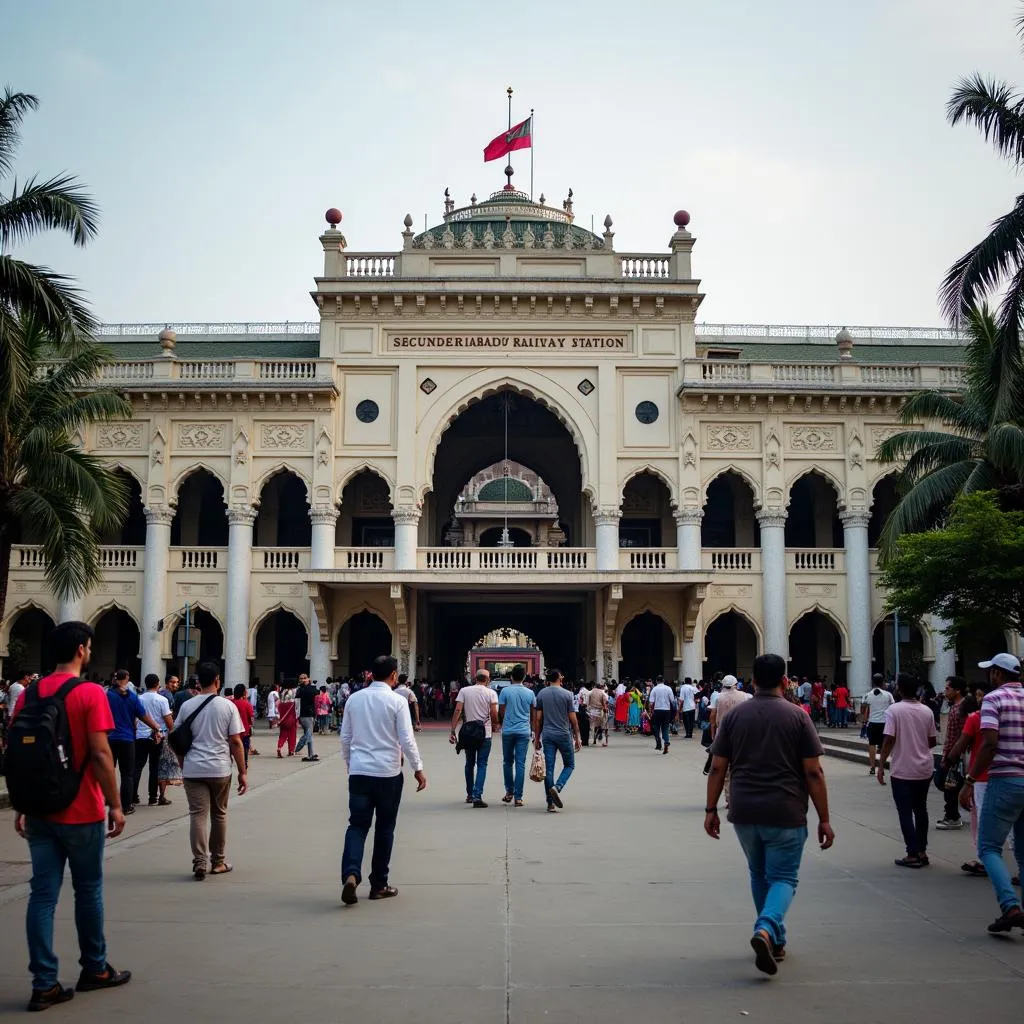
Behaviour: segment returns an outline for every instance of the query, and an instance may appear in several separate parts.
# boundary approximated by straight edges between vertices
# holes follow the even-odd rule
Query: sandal
[[[513,793],[506,792],[502,798],[502,802],[507,804],[512,802],[513,798]]]
[[[987,877],[987,872],[983,865],[977,862],[968,862],[961,865],[961,870],[970,876],[979,877]]]
[[[389,886],[384,887],[384,888],[370,892],[369,896],[369,900],[378,900],[390,898],[397,896],[400,892],[396,888]]]
[[[172,801],[162,796],[157,802],[159,806],[168,806],[172,804]]]
[[[233,870],[233,865],[227,862],[224,862],[211,868],[210,875],[217,875],[229,873]]]
[[[514,806],[516,807],[520,807],[524,806],[524,801],[522,800],[515,800],[514,802]]]
[[[918,869],[925,866],[921,859],[916,856],[908,856],[897,859],[893,862],[897,866],[908,868]]]

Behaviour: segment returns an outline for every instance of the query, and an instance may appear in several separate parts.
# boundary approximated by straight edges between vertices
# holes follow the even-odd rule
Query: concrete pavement
[[[790,957],[773,980],[755,972],[748,944],[753,914],[742,855],[729,827],[718,844],[703,835],[703,755],[696,742],[676,741],[667,757],[654,754],[649,739],[614,736],[609,749],[583,749],[559,815],[546,815],[539,785],[528,783],[526,808],[501,805],[500,746],[492,752],[485,811],[463,804],[462,765],[441,731],[420,733],[430,787],[422,795],[406,784],[391,875],[402,894],[391,902],[367,903],[364,882],[357,907],[340,908],[338,864],[344,827],[344,768],[334,740],[320,745],[321,764],[254,758],[251,794],[232,799],[229,846],[232,875],[191,882],[183,793],[175,792],[173,808],[141,810],[131,817],[127,835],[107,849],[107,935],[111,961],[136,973],[130,985],[116,992],[87,994],[49,1012],[51,1020],[248,1021],[286,1020],[403,1022],[617,1021],[636,1013],[651,1021],[759,1019],[838,1024],[907,1019],[1017,1021],[1024,970],[1024,935],[999,940],[984,933],[997,911],[988,881],[963,876],[958,865],[970,855],[969,833],[934,833],[930,869],[912,872],[892,866],[902,851],[891,797],[860,766],[827,760],[837,846],[825,854],[809,843],[790,926]],[[27,852],[3,811],[0,827],[0,1014],[21,1009],[29,992],[23,924]],[[65,982],[77,976],[70,884],[58,912],[58,944]]]

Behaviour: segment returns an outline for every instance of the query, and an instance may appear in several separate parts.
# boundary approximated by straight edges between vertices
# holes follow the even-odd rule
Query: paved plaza
[[[756,973],[748,945],[752,915],[742,854],[729,827],[717,845],[703,835],[704,780],[697,741],[674,743],[669,757],[656,756],[648,740],[615,736],[609,749],[583,749],[560,815],[547,815],[538,785],[528,782],[526,808],[510,809],[501,804],[500,749],[492,753],[485,811],[463,805],[462,764],[439,729],[420,733],[430,787],[418,796],[406,785],[391,879],[402,891],[394,901],[367,903],[342,909],[338,867],[344,824],[344,766],[334,740],[321,746],[321,764],[269,758],[273,742],[262,728],[248,796],[232,799],[229,848],[234,874],[192,882],[183,792],[176,790],[172,808],[142,808],[130,818],[125,837],[109,845],[106,896],[108,950],[115,965],[135,972],[130,986],[114,992],[79,995],[71,1004],[49,1010],[49,1020],[174,1022],[237,1021],[512,1022],[625,1020],[718,1022],[738,1019],[845,1024],[888,1021],[1019,1020],[1024,967],[1024,938],[992,938],[984,932],[997,910],[988,881],[964,877],[958,867],[970,854],[969,833],[934,833],[931,870],[901,871],[891,863],[902,851],[889,789],[881,790],[862,766],[826,759],[837,845],[825,855],[809,844],[797,900],[789,919],[790,956],[773,980]],[[14,833],[9,810],[0,817],[0,1015],[22,1010],[30,990],[23,933],[28,851]],[[78,977],[69,884],[57,916],[63,981]]]

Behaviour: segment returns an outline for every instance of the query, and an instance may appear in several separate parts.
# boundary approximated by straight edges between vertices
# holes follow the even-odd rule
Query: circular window
[[[379,417],[379,408],[377,403],[370,399],[366,399],[359,402],[355,409],[358,420],[364,423],[372,423]]]
[[[644,424],[653,424],[658,418],[659,414],[659,410],[656,404],[651,401],[642,401],[636,406],[635,413],[637,420]]]

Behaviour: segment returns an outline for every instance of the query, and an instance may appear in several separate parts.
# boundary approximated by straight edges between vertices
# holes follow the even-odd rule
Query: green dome
[[[534,496],[528,485],[521,480],[514,478],[503,478],[490,481],[483,486],[478,493],[477,500],[484,502],[529,502],[534,500]]]

